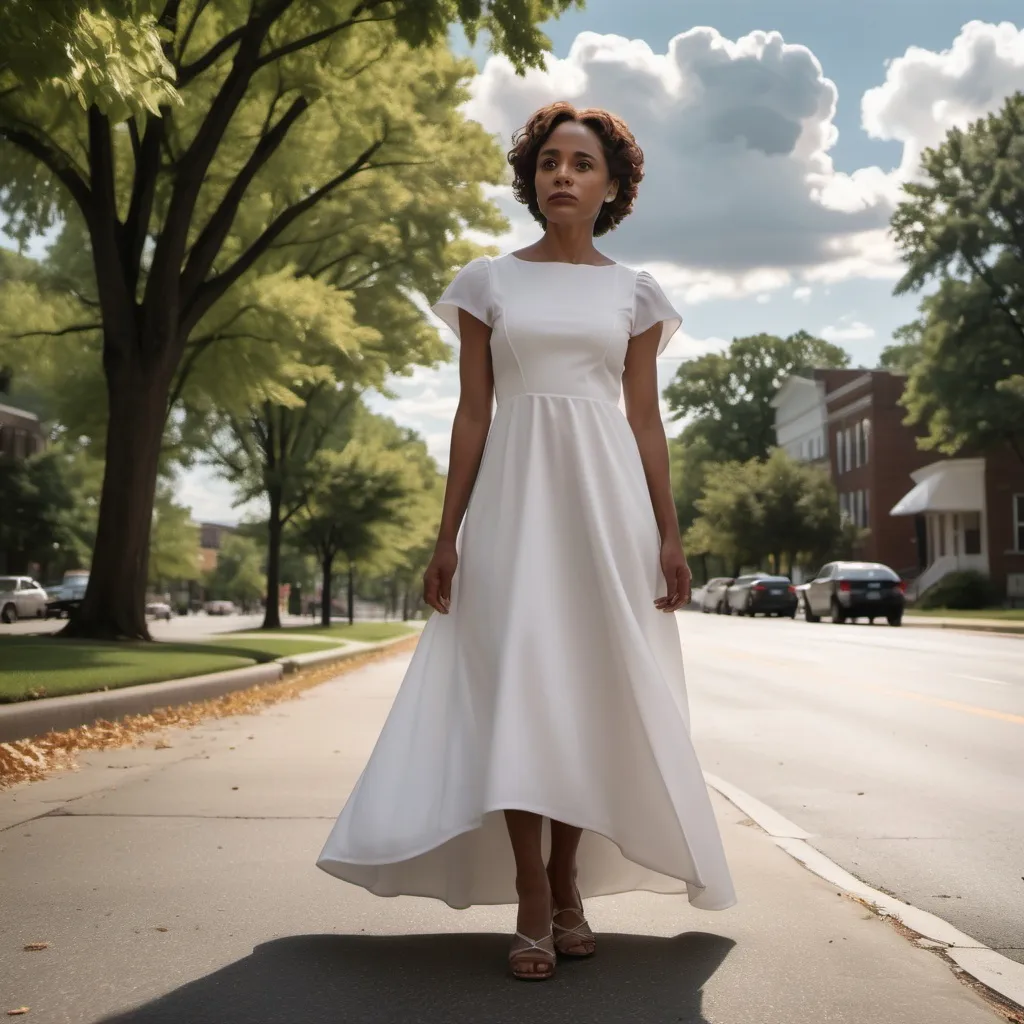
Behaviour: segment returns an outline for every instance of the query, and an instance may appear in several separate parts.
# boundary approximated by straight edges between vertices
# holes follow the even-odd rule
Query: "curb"
[[[708,772],[704,772],[705,783],[742,811],[783,850],[810,871],[865,903],[882,917],[891,917],[922,938],[914,944],[920,947],[940,950],[959,968],[1018,1009],[1024,1007],[1024,966],[957,929],[942,918],[873,888],[848,872],[809,844],[810,834],[753,796]]]
[[[1002,624],[974,624],[968,619],[958,622],[947,621],[941,622],[935,622],[922,618],[916,618],[912,616],[904,616],[903,625],[918,628],[941,629],[1014,636],[1024,636],[1024,624],[1017,625],[1012,623]]]
[[[60,731],[89,725],[102,719],[113,720],[135,714],[146,714],[160,708],[186,704],[277,681],[308,667],[339,663],[406,641],[417,634],[407,634],[390,640],[353,648],[343,648],[284,658],[268,663],[194,677],[124,687],[116,689],[0,705],[0,743],[30,739],[52,731]]]

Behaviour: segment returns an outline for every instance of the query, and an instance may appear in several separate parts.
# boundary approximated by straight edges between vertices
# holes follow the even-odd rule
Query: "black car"
[[[725,609],[726,590],[734,581],[732,577],[717,577],[710,579],[703,589],[701,600],[701,611],[705,613],[714,612],[721,615]]]
[[[825,565],[803,591],[804,609],[807,622],[818,623],[824,615],[830,616],[832,622],[840,624],[866,617],[872,624],[875,618],[885,618],[891,626],[901,626],[905,603],[905,583],[895,571],[881,563],[855,562],[833,562]]]
[[[759,614],[795,617],[798,605],[798,601],[795,589],[788,577],[758,573],[739,577],[726,591],[726,613],[731,614],[747,615],[754,616]]]

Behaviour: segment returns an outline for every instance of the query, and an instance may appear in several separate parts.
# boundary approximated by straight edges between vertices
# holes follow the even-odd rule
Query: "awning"
[[[892,516],[907,516],[930,512],[980,512],[984,510],[985,500],[985,460],[980,459],[956,459],[934,463],[910,474],[916,485],[890,510]]]

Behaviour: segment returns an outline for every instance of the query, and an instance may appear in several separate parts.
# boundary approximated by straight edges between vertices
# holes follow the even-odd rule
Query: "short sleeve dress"
[[[582,827],[577,881],[583,898],[638,889],[686,894],[693,907],[724,910],[737,900],[713,811],[691,738],[678,621],[652,604],[666,589],[660,566],[661,542],[636,441],[619,403],[624,362],[630,339],[661,323],[660,354],[682,321],[652,275],[617,264],[602,266],[528,262],[510,254],[469,262],[432,308],[458,337],[460,308],[489,327],[496,405],[476,480],[457,541],[459,556],[449,613],[428,620],[374,750],[316,861],[328,873],[381,895],[435,896],[453,907],[516,902],[514,862],[502,811],[517,808]]]

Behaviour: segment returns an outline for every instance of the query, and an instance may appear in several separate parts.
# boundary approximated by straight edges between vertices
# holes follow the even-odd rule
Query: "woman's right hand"
[[[423,598],[427,604],[442,614],[447,614],[450,607],[452,581],[458,564],[456,546],[454,542],[439,542],[436,546],[423,578],[424,583]]]

